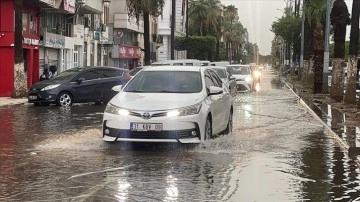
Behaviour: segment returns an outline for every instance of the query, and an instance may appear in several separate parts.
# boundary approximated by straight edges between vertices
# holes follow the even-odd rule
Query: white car
[[[107,104],[103,118],[103,141],[154,142],[169,142],[192,143],[199,143],[204,140],[209,139],[222,132],[231,133],[232,127],[233,104],[228,89],[214,71],[205,67],[197,66],[156,66],[144,69],[134,76],[124,87],[120,86],[116,86],[112,89],[120,92]]]
[[[252,91],[253,89],[253,77],[252,77],[250,65],[241,65],[238,64],[234,65],[227,65],[228,70],[231,74],[231,75],[235,77],[237,85],[237,91]]]

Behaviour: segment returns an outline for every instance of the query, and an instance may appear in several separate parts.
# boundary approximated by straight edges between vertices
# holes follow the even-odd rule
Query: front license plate
[[[149,123],[131,123],[130,126],[130,130],[133,131],[162,131],[163,127],[163,125],[158,123],[154,124],[156,123],[147,124]]]
[[[37,96],[29,96],[29,99],[32,100],[36,100],[37,98]]]

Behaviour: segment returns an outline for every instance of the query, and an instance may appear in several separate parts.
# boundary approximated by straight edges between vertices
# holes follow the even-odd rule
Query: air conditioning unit
[[[76,3],[76,4],[80,6],[80,7],[86,4],[86,0],[77,0]]]

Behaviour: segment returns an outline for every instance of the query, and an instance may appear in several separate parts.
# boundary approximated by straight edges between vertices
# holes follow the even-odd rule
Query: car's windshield
[[[142,67],[138,67],[136,68],[135,68],[130,71],[129,72],[130,75],[133,76],[141,70],[144,69]]]
[[[249,67],[243,66],[232,66],[227,68],[229,69],[229,70],[231,74],[244,75],[250,74],[250,72]]]
[[[51,80],[69,80],[73,78],[80,72],[84,69],[80,68],[75,68],[73,69],[67,70],[53,77]]]
[[[200,72],[190,71],[142,71],[133,78],[130,82],[124,89],[125,92],[133,92],[156,93],[199,93],[202,89],[202,81],[201,77]]]
[[[227,78],[226,75],[226,70],[224,69],[215,68],[214,70],[218,75],[220,78]]]

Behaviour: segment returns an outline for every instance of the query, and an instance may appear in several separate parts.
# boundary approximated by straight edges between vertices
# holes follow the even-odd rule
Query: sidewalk
[[[28,99],[26,98],[18,98],[16,99],[8,97],[0,97],[0,107],[2,107],[12,105],[24,104],[27,103]]]

